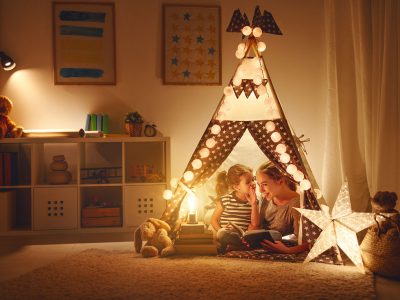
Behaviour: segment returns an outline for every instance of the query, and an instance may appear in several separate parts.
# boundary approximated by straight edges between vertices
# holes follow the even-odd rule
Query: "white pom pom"
[[[232,83],[236,86],[240,86],[242,82],[242,79],[239,77],[234,77],[232,82],[234,82]]]
[[[241,59],[244,57],[245,53],[244,51],[237,50],[235,53],[236,58]]]
[[[270,121],[268,121],[265,126],[265,127],[267,131],[267,132],[271,132],[275,130],[275,126],[276,127],[274,122]]]
[[[280,153],[281,154],[286,152],[286,146],[283,144],[278,144],[276,147],[276,152]]]
[[[230,86],[226,86],[223,91],[224,95],[228,97],[229,96],[233,94],[233,88]]]
[[[292,175],[297,171],[297,167],[295,165],[291,164],[287,166],[286,171],[291,175]]]
[[[266,49],[266,44],[263,42],[258,42],[257,44],[257,48],[259,52],[264,52]]]
[[[244,27],[243,27],[241,31],[242,31],[243,35],[248,36],[252,33],[252,28],[250,26],[246,26]]]
[[[304,174],[299,170],[297,170],[293,175],[294,180],[298,182],[302,181],[304,178]]]
[[[255,27],[252,32],[254,37],[258,38],[259,37],[262,35],[262,29],[259,27]]]
[[[263,85],[259,85],[257,88],[257,92],[259,95],[263,95],[266,94],[267,91],[265,86]]]
[[[322,196],[322,192],[318,189],[314,189],[314,192],[317,199],[320,199]]]
[[[239,43],[237,49],[237,50],[241,51],[245,51],[245,47],[246,47],[245,43]]]
[[[259,85],[262,83],[263,79],[261,76],[257,75],[258,76],[255,76],[253,80],[254,84]]]
[[[212,148],[214,147],[216,143],[215,139],[211,138],[209,138],[208,140],[207,138],[206,145],[208,148]]]
[[[311,184],[309,180],[305,179],[306,180],[302,180],[300,183],[300,186],[302,190],[307,190],[311,188]]]
[[[290,155],[286,153],[282,153],[280,156],[280,161],[283,163],[288,163],[290,160]]]
[[[170,184],[172,188],[176,188],[178,185],[179,179],[177,178],[171,178],[170,183]]]

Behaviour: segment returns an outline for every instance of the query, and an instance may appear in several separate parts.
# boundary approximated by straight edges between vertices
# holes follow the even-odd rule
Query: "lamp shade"
[[[14,69],[16,65],[12,58],[10,57],[5,53],[1,51],[0,52],[0,59],[2,68],[7,71]]]

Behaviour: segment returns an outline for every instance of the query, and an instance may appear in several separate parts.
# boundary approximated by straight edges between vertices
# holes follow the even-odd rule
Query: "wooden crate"
[[[121,212],[121,208],[82,208],[82,227],[98,227],[117,226],[122,226]]]

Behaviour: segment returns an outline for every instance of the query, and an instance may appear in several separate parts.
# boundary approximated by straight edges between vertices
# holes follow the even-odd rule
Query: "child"
[[[221,172],[217,178],[217,188],[220,190],[227,190],[232,189],[234,191],[221,197],[217,200],[216,207],[211,219],[211,224],[217,233],[217,239],[220,244],[219,252],[224,253],[228,245],[232,247],[241,247],[243,244],[238,232],[227,223],[232,222],[241,227],[244,231],[249,230],[256,229],[260,221],[259,214],[259,210],[255,192],[255,185],[253,182],[253,177],[252,170],[248,167],[240,164],[236,164],[229,168],[228,172]]]

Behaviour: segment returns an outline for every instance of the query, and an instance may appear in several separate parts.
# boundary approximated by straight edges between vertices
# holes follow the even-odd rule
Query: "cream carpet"
[[[23,275],[17,278],[0,283],[0,299],[150,299],[301,299],[375,299],[374,283],[372,274],[360,274],[355,267],[329,265],[318,263],[307,264],[239,259],[234,258],[177,256],[169,258],[159,258],[145,259],[135,253],[127,252],[111,252],[103,250],[89,249]]]

